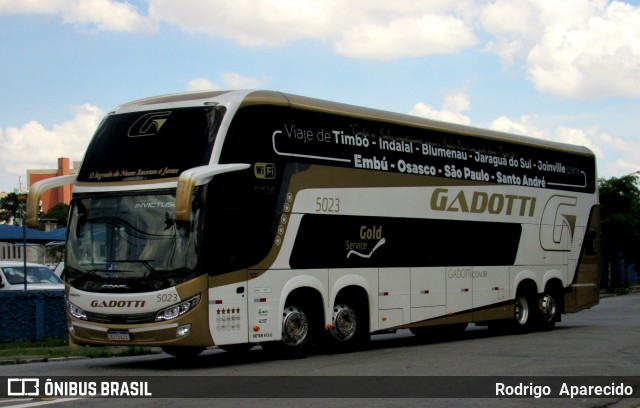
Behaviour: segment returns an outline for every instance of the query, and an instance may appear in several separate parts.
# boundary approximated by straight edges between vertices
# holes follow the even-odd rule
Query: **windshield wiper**
[[[96,272],[101,271],[103,271],[100,269],[91,269],[84,273],[79,277],[70,282],[73,285],[81,282],[85,280],[90,276],[95,274]]]
[[[146,267],[151,273],[155,277],[163,282],[166,286],[171,286],[170,282],[155,270],[149,263],[155,260],[119,260],[109,261],[109,260],[105,263],[139,263]],[[127,272],[125,271],[117,271],[120,272]],[[112,272],[111,270],[107,272]]]
[[[166,287],[171,286],[171,283],[149,264],[154,260],[109,260],[104,262],[106,265],[116,263],[139,263],[145,266],[150,273],[147,278],[155,278],[160,280]],[[72,284],[77,284],[82,282],[88,279],[94,275],[98,272],[113,273],[118,272],[123,273],[132,272],[134,271],[120,270],[115,270],[109,269],[105,268],[99,268],[87,270],[84,274],[70,282]],[[101,278],[103,277],[95,276]]]

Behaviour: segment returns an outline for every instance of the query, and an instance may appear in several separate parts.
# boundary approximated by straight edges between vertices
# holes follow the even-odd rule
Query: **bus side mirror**
[[[29,189],[29,193],[27,197],[26,220],[27,227],[36,227],[38,224],[38,215],[40,199],[45,191],[73,183],[76,178],[76,174],[68,175],[55,177],[48,179],[42,180],[31,185]]]
[[[178,221],[190,221],[193,196],[196,186],[209,182],[213,176],[228,172],[243,170],[250,168],[250,164],[225,164],[221,165],[215,165],[201,166],[186,170],[180,175],[178,182],[176,193],[175,218]]]

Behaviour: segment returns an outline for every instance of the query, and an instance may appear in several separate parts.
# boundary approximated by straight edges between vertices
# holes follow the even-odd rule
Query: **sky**
[[[585,146],[597,153],[599,177],[620,177],[640,170],[640,0],[231,0],[0,0],[0,192],[11,192],[26,185],[26,169],[56,169],[59,156],[79,162],[102,116],[124,102],[161,94],[206,89],[269,89]]]

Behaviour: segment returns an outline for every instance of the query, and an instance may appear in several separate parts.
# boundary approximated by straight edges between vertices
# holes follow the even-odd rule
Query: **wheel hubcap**
[[[333,319],[333,323],[331,331],[332,335],[337,339],[342,341],[346,341],[352,338],[356,332],[357,325],[357,321],[355,313],[352,309],[345,305],[339,305],[334,308]]]
[[[542,311],[543,317],[546,321],[550,322],[554,320],[557,312],[557,307],[555,299],[550,295],[545,295],[542,302]]]
[[[303,344],[307,337],[309,330],[308,320],[303,311],[296,307],[289,307],[285,309],[283,319],[283,324],[282,341],[289,346],[297,346]]]
[[[516,320],[520,325],[524,325],[527,323],[529,316],[529,309],[527,299],[523,296],[519,296],[516,301],[515,308],[515,314]]]

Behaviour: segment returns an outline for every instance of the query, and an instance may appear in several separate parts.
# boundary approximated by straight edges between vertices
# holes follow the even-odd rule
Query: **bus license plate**
[[[108,338],[108,340],[119,341],[130,341],[130,335],[128,331],[109,331],[107,332]]]

